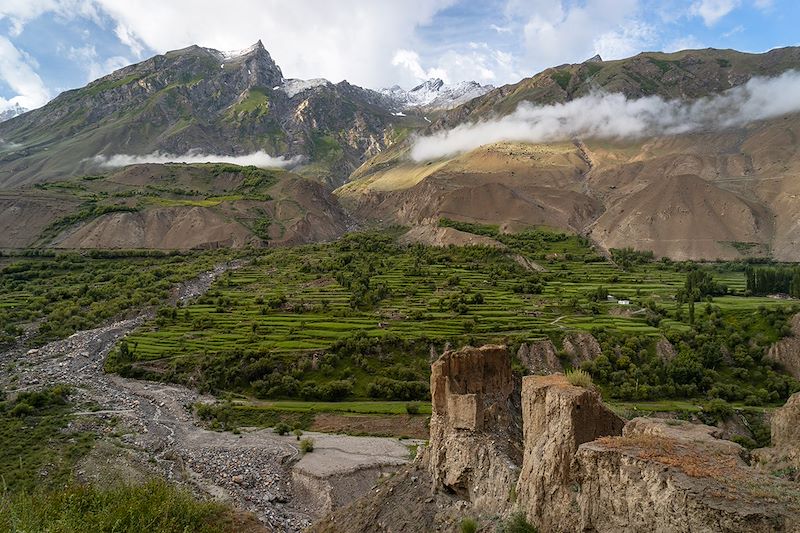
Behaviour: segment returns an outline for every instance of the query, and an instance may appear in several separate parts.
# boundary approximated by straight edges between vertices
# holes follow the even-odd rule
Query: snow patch
[[[275,88],[275,90],[280,90],[286,93],[291,98],[301,93],[314,88],[322,86],[331,85],[331,84],[327,79],[321,78],[314,79],[307,80],[293,79],[286,79],[281,86]]]
[[[244,49],[239,50],[227,51],[219,51],[220,55],[224,60],[229,61],[237,59],[241,57],[249,54],[257,50],[261,45],[259,42]]]
[[[379,91],[382,94],[392,100],[403,109],[421,108],[430,109],[450,109],[462,104],[474,98],[481,96],[494,88],[491,84],[483,86],[473,81],[462,82],[452,85],[448,85],[438,78],[434,78],[426,81],[408,91],[396,85]]]

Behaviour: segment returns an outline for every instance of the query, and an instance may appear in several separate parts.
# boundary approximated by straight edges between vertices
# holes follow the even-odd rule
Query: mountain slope
[[[550,68],[514,84],[501,87],[445,113],[432,125],[432,129],[448,128],[467,121],[473,121],[491,116],[504,115],[514,111],[519,103],[525,101],[543,105],[572,100],[598,90],[623,94],[629,98],[657,95],[669,99],[691,99],[716,94],[744,83],[754,76],[774,76],[800,66],[800,47],[786,47],[759,54],[717,49],[687,50],[672,53],[646,52],[623,60],[605,61],[594,58],[579,64],[571,64]]]
[[[235,55],[195,46],[161,55],[122,69],[77,90],[65,92],[44,107],[0,124],[0,136],[7,144],[0,148],[0,186],[5,187],[98,171],[95,157],[122,154],[146,155],[156,151],[180,155],[191,151],[220,155],[243,155],[262,150],[273,156],[302,157],[310,175],[332,183],[339,183],[366,157],[378,153],[393,137],[395,124],[414,124],[414,118],[395,117],[387,108],[383,95],[348,84],[311,84],[303,90],[285,91],[283,74],[260,42]]]
[[[602,248],[633,246],[654,251],[657,255],[683,259],[726,259],[767,255],[780,260],[800,260],[800,146],[800,115],[792,114],[733,128],[614,142],[590,138],[551,144],[495,143],[455,156],[424,162],[416,162],[408,156],[414,139],[395,144],[362,165],[336,193],[345,205],[367,220],[396,221],[405,224],[435,224],[440,216],[497,224],[511,229],[538,224],[556,227],[590,236]],[[426,132],[430,132],[509,113],[522,101],[542,104],[565,101],[585,94],[595,86],[634,97],[650,94],[687,99],[711,95],[760,75],[777,75],[791,68],[800,69],[800,48],[786,48],[759,55],[723,50],[686,51],[673,54],[642,54],[626,60],[560,66],[513,85],[502,87],[443,114]]]
[[[346,232],[348,219],[338,202],[322,184],[290,172],[222,164],[144,164],[131,166],[103,175],[92,175],[60,181],[42,183],[0,195],[0,248],[16,248],[38,246],[69,248],[134,248],[177,249],[285,245],[332,240]]]

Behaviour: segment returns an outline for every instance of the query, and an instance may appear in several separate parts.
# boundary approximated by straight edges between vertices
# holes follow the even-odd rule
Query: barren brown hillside
[[[800,157],[796,140],[800,137],[800,115],[794,114],[725,131],[696,133],[624,142],[593,140],[541,145],[506,143],[485,146],[450,159],[415,164],[399,146],[393,154],[382,154],[382,161],[365,163],[355,175],[357,179],[336,191],[343,202],[362,218],[407,224],[430,223],[441,217],[503,225],[512,229],[534,225],[545,225],[589,235],[603,248],[633,246],[677,259],[710,259],[768,255],[781,260],[800,260]]]

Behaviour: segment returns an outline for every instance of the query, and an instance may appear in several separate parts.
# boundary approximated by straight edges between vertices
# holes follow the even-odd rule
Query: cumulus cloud
[[[709,27],[714,26],[717,22],[739,6],[739,0],[700,0],[693,3],[690,9],[691,14],[702,18],[705,25]]]
[[[800,111],[800,71],[789,71],[775,78],[753,78],[745,84],[718,95],[691,101],[667,100],[656,96],[630,100],[621,94],[596,93],[562,104],[539,106],[523,103],[511,114],[505,117],[461,126],[415,140],[411,152],[412,159],[420,161],[444,157],[471,150],[483,145],[503,141],[536,143],[561,141],[576,138],[597,138],[620,139],[659,135],[670,135],[702,130],[720,129],[744,125],[750,122]]]
[[[416,49],[415,29],[429,22],[438,11],[452,4],[456,0],[407,0],[400,2],[377,2],[358,0],[309,0],[298,2],[288,2],[284,0],[241,0],[231,3],[203,0],[138,0],[93,0],[96,5],[118,25],[117,35],[129,44],[134,55],[143,47],[160,52],[197,44],[224,50],[245,48],[260,39],[288,77],[303,79],[325,77],[335,82],[344,79],[370,87],[384,86],[406,71],[391,64],[397,49]]]
[[[10,89],[16,95],[8,99],[0,98],[0,111],[17,106],[28,109],[32,109],[41,106],[49,100],[50,94],[44,83],[34,69],[35,63],[32,59],[14,46],[7,38],[0,36],[0,78]]]
[[[191,150],[185,154],[181,155],[157,152],[145,155],[118,154],[109,156],[101,155],[95,156],[91,161],[104,167],[121,167],[135,164],[156,163],[160,164],[173,163],[227,163],[245,166],[250,165],[265,168],[286,168],[295,166],[302,161],[301,156],[290,158],[272,156],[263,151],[258,151],[247,155],[235,156],[205,154],[198,150]]]
[[[523,30],[527,61],[536,71],[566,62],[579,62],[599,53],[605,59],[619,59],[655,44],[656,31],[642,20],[642,10],[639,0],[587,0],[581,3],[546,0],[510,0],[506,13],[527,19]]]

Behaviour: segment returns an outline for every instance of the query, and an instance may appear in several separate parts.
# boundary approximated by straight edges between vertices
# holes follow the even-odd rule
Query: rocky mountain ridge
[[[7,143],[0,153],[0,186],[7,188],[99,171],[96,156],[167,154],[179,155],[190,153],[239,156],[262,151],[274,157],[295,158],[304,162],[301,172],[322,182],[341,183],[363,159],[377,153],[390,143],[397,125],[414,125],[416,119],[392,115],[382,95],[347,83],[304,83],[284,79],[282,71],[260,42],[239,53],[231,54],[197,46],[169,52],[119,70],[80,89],[65,92],[45,106],[0,124],[0,137]]]
[[[481,85],[474,81],[465,81],[450,85],[439,78],[433,78],[423,82],[409,90],[404,89],[397,85],[382,89],[378,92],[388,97],[396,105],[405,110],[418,108],[424,111],[446,110],[454,108],[471,100],[485,94],[494,89],[492,85]]]

